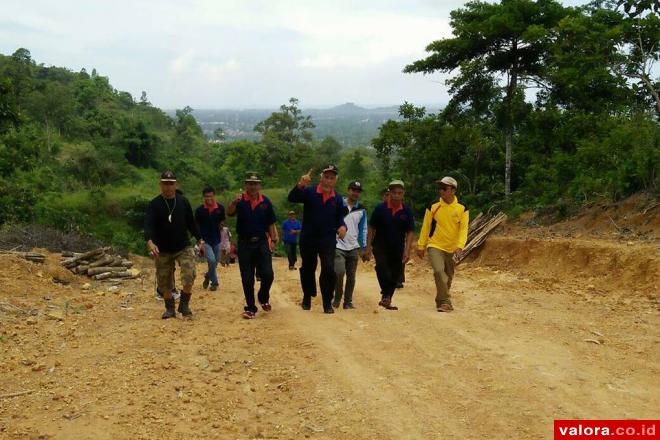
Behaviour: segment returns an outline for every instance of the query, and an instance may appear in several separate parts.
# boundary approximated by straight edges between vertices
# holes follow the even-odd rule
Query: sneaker
[[[334,314],[335,312],[333,308],[331,307],[327,307],[325,308],[324,309],[324,314]]]
[[[335,309],[339,308],[340,304],[339,302],[333,302],[332,305],[334,309],[335,307]]]
[[[437,311],[440,312],[449,312],[454,310],[452,304],[448,303],[444,303],[437,307]]]
[[[256,316],[254,312],[248,311],[247,310],[242,313],[242,317],[245,319],[254,319],[255,317]]]
[[[272,305],[271,307],[270,303],[264,303],[260,305],[264,311],[268,312],[272,310]]]
[[[210,287],[210,291],[217,291],[219,285],[217,284],[212,284]]]
[[[203,289],[207,289],[209,286],[210,280],[209,278],[205,276],[204,280],[202,285]]]
[[[355,306],[351,303],[344,303],[343,305],[343,309],[355,309]]]

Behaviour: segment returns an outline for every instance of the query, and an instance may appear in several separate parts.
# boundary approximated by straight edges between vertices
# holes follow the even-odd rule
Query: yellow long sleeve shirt
[[[451,253],[455,251],[459,248],[464,248],[467,240],[469,220],[469,212],[465,206],[459,203],[455,196],[453,202],[448,204],[441,199],[427,207],[424,218],[422,227],[418,241],[418,249],[422,250],[428,247],[436,248]]]

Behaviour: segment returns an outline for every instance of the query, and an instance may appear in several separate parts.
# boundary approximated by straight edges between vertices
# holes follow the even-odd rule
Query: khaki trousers
[[[442,304],[451,304],[449,292],[454,275],[454,271],[455,265],[453,259],[453,253],[449,253],[438,249],[428,247],[428,256],[434,272],[434,276],[436,287],[436,307],[438,307]]]

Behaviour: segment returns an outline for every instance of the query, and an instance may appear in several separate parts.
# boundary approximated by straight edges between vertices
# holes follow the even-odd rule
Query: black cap
[[[177,180],[175,174],[171,171],[170,170],[166,170],[161,174],[160,181],[163,182],[176,182]]]
[[[351,181],[348,186],[348,189],[359,191],[362,191],[363,189],[361,183],[358,181]]]
[[[261,180],[256,172],[252,171],[248,171],[246,174],[246,178],[245,178],[244,182],[255,182],[259,183],[262,181]]]
[[[333,172],[334,174],[338,174],[338,169],[335,165],[331,164],[327,164],[322,170],[322,173],[329,172]]]

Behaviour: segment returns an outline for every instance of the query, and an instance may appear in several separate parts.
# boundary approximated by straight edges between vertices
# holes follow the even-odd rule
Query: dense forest
[[[245,170],[256,170],[264,175],[265,192],[274,199],[280,219],[289,207],[284,196],[300,174],[329,162],[338,163],[343,183],[355,177],[365,181],[367,201],[373,206],[388,179],[401,178],[408,183],[408,199],[418,213],[436,195],[433,180],[448,174],[458,179],[460,198],[475,209],[502,208],[513,214],[529,209],[551,209],[562,215],[596,200],[615,200],[638,191],[657,192],[660,157],[660,84],[652,65],[660,56],[660,21],[655,1],[597,2],[584,7],[564,7],[556,1],[503,0],[498,3],[470,2],[450,15],[453,37],[429,43],[427,59],[413,60],[403,70],[408,73],[452,72],[448,85],[452,101],[436,115],[407,102],[400,106],[398,118],[383,123],[370,145],[347,149],[332,136],[314,137],[315,119],[303,113],[295,97],[252,127],[258,139],[232,141],[219,129],[210,141],[187,106],[170,115],[151,105],[144,91],[139,99],[112,87],[109,80],[94,70],[77,72],[36,63],[27,49],[17,49],[12,55],[0,56],[0,224],[36,223],[68,230],[79,230],[135,252],[143,252],[141,226],[146,202],[158,192],[157,177],[160,169],[174,169],[185,193],[197,204],[202,186],[212,184],[227,202],[240,187]]]

